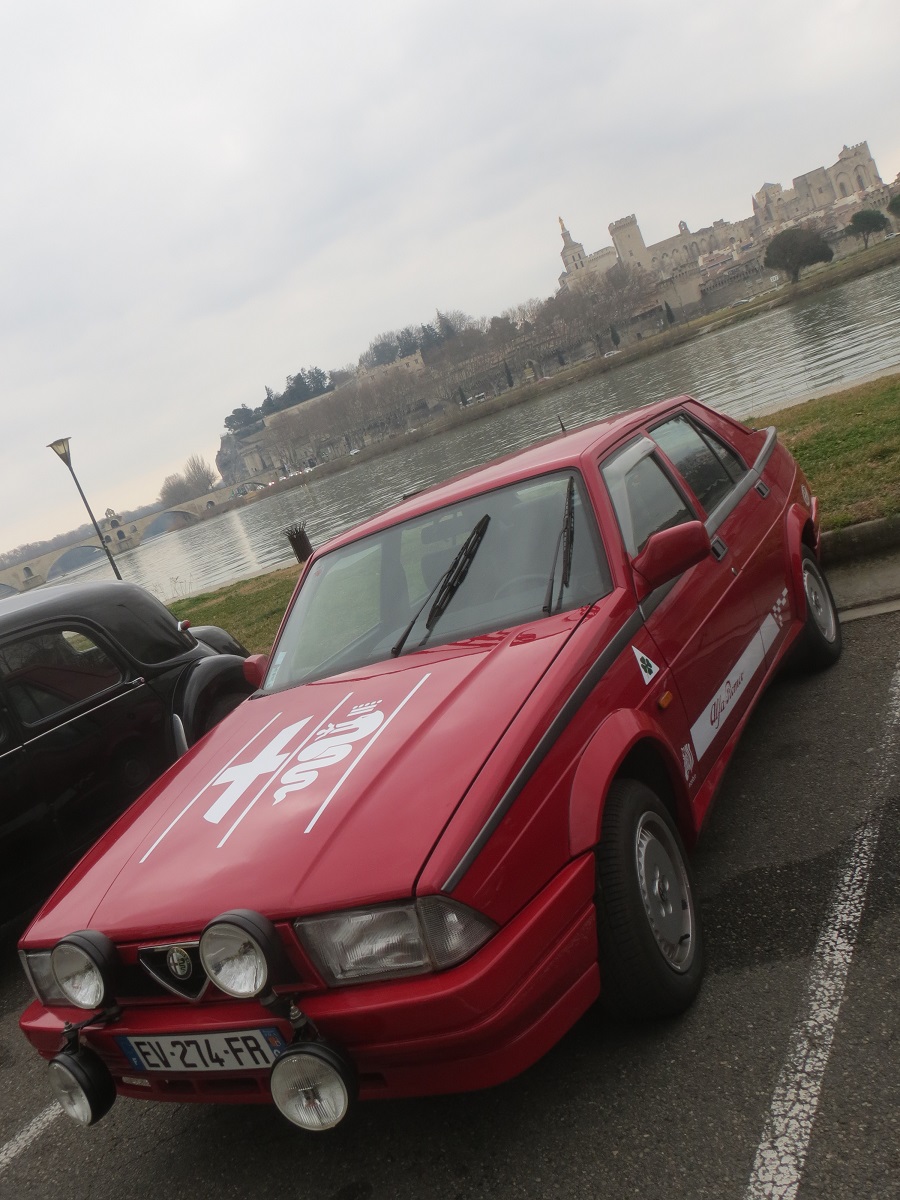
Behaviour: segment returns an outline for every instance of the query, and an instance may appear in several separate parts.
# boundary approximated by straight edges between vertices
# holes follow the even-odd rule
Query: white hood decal
[[[276,726],[283,714],[279,712],[257,731],[213,778],[196,793],[142,856],[139,862],[144,863],[171,831],[203,797],[212,791],[215,798],[203,813],[203,820],[214,826],[220,825],[249,792],[251,797],[218,841],[217,850],[224,845],[258,802],[275,786],[271,798],[273,807],[293,793],[307,789],[317,782],[321,773],[345,760],[351,760],[319,805],[303,832],[309,833],[360,760],[431,675],[429,671],[422,676],[390,713],[384,713],[381,699],[366,699],[353,704],[354,692],[349,692],[326,714],[317,720],[311,713],[280,728],[259,748],[251,749],[265,732]]]

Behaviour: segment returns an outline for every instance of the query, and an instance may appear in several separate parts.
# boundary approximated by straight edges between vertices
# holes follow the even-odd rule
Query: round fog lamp
[[[323,1131],[334,1127],[347,1115],[355,1089],[352,1070],[333,1050],[315,1043],[285,1051],[277,1060],[272,1070],[270,1084],[273,1100],[280,1112],[293,1124],[308,1131]]]
[[[115,1085],[111,1075],[98,1057],[90,1051],[81,1048],[75,1053],[65,1052],[56,1056],[49,1064],[50,1083],[56,1099],[66,1115],[78,1123],[87,1126],[99,1120],[108,1112],[116,1097]]]
[[[284,955],[283,946],[271,921],[259,914],[248,910],[232,910],[221,915],[207,925],[200,938],[199,951],[203,967],[210,980],[221,990],[233,998],[244,999],[260,995],[283,969]]]

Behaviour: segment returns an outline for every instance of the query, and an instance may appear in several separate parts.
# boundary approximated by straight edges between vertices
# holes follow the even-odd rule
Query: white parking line
[[[745,1194],[745,1200],[794,1200],[800,1184],[826,1069],[864,906],[881,824],[881,806],[895,777],[894,761],[900,728],[900,661],[891,681],[885,729],[877,753],[874,812],[856,833],[850,855],[836,887],[815,948],[801,1014],[791,1036],[787,1056],[773,1094],[768,1117]]]
[[[62,1108],[54,1101],[35,1117],[31,1122],[0,1149],[0,1175],[8,1168],[17,1156],[29,1148],[62,1113]]]

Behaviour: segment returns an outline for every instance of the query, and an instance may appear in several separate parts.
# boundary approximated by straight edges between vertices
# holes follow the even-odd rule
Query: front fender
[[[256,690],[244,675],[242,657],[231,654],[219,654],[194,661],[180,679],[173,701],[173,715],[181,721],[188,747],[202,736],[214,722],[213,712],[221,700],[221,708],[228,699],[244,698]]]
[[[629,754],[640,741],[653,742],[653,750],[666,773],[667,779],[676,803],[675,819],[684,837],[691,839],[688,798],[681,785],[680,765],[657,725],[645,714],[635,710],[622,709],[612,713],[597,729],[581,756],[570,791],[569,816],[570,851],[573,857],[594,847],[599,840],[605,802],[610,785]],[[662,795],[663,803],[669,798]]]

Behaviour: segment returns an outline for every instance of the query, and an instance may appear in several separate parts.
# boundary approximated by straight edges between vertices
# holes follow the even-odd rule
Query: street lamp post
[[[70,472],[93,525],[101,545],[107,556],[111,567],[117,579],[121,581],[122,577],[116,565],[108,545],[104,540],[102,533],[72,467],[69,445],[69,437],[58,439],[47,447],[52,449],[65,464]]]

